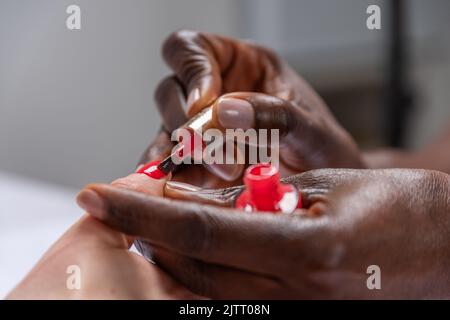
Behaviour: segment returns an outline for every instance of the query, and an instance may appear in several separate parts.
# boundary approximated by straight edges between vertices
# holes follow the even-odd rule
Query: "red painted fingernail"
[[[160,163],[160,161],[152,161],[141,167],[137,172],[137,173],[144,174],[151,178],[159,180],[160,179],[166,176],[163,171],[162,171],[157,167]]]

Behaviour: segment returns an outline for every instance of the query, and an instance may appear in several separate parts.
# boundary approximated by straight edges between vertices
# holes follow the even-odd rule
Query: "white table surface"
[[[39,259],[42,255],[59,236],[82,215],[83,211],[75,204],[75,198],[77,191],[9,174],[4,172],[0,172],[0,298],[2,298],[20,281]]]

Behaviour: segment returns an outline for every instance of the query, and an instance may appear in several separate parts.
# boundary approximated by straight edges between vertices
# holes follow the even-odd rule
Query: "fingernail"
[[[85,210],[90,214],[100,219],[103,215],[103,211],[105,207],[104,202],[98,194],[94,191],[89,189],[85,189],[80,192],[77,197],[77,202],[80,207]]]
[[[190,93],[187,100],[186,107],[188,111],[194,103],[200,98],[200,92],[199,88],[194,88]]]
[[[202,188],[200,188],[196,186],[180,182],[172,181],[167,181],[166,183],[166,187],[173,189],[184,191],[195,192],[200,190]]]
[[[142,167],[138,170],[136,172],[140,174],[144,174],[153,179],[159,180],[166,176],[167,174],[161,170],[158,166],[161,162],[162,161],[157,160],[156,161],[152,161],[148,163]]]
[[[254,121],[254,111],[252,105],[247,101],[242,99],[224,98],[219,100],[217,113],[219,122],[224,128],[240,128],[245,130],[253,127]]]

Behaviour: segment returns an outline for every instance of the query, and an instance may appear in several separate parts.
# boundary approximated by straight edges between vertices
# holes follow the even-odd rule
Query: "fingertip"
[[[241,129],[245,130],[249,129],[253,127],[255,123],[255,114],[254,109],[252,105],[248,100],[231,97],[225,97],[220,97],[216,104],[216,112],[218,121],[220,125],[224,128],[237,129]]]
[[[87,189],[84,189],[77,195],[76,200],[77,204],[83,209],[91,215],[97,218],[102,219],[104,213],[105,205],[103,200],[98,193],[91,188]]]

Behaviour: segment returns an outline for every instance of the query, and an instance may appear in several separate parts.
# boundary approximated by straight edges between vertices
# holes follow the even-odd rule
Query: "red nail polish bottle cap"
[[[250,194],[253,201],[260,202],[265,198],[269,198],[276,201],[279,200],[280,196],[279,192],[280,178],[278,169],[276,167],[269,164],[258,164],[248,168],[245,173],[244,180],[247,189]],[[261,200],[261,196],[265,197]]]
[[[270,164],[256,164],[248,168],[245,173],[244,182],[246,188],[236,201],[236,207],[248,211],[261,211],[280,212],[291,213],[297,208],[301,207],[301,195],[293,185],[281,183],[278,168]]]

